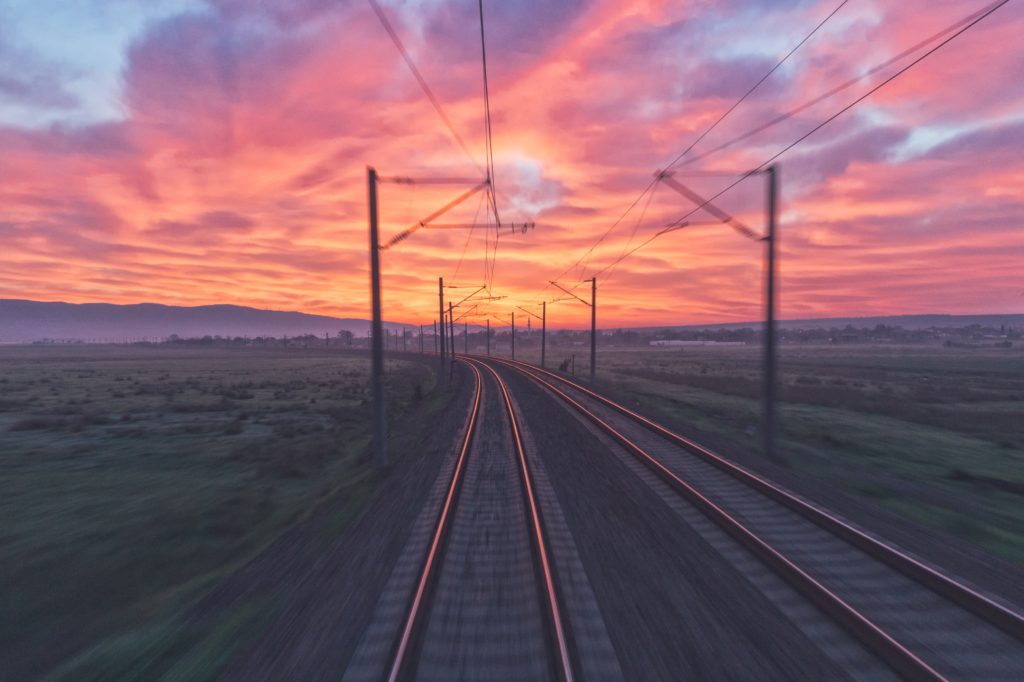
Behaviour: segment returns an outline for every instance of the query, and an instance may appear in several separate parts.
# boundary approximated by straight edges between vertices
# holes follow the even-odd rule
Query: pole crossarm
[[[520,310],[537,319],[543,319],[542,317],[521,306],[516,306],[516,308]]]
[[[453,305],[453,307],[458,307],[470,299],[476,294],[483,290],[486,287],[482,286],[477,289]]]
[[[427,227],[429,223],[456,207],[483,189],[488,186],[488,181],[483,181],[420,221],[395,235],[387,242],[379,247],[380,250],[386,250],[409,237],[415,232],[421,228]]]
[[[549,280],[550,284],[551,284],[567,294],[572,297],[589,307],[592,304],[576,295],[571,291],[563,287],[559,284],[553,280]]]
[[[460,320],[464,317],[465,317],[474,310],[477,306],[474,305],[465,311],[460,315],[453,320],[453,322],[456,322]]]
[[[456,178],[448,177],[426,178],[417,178],[402,176],[378,176],[378,182],[383,183],[407,185],[468,185],[481,182],[478,178]],[[482,182],[486,183],[486,180]]]
[[[431,223],[420,226],[423,229],[470,229],[481,227],[481,225],[477,223]]]
[[[659,171],[656,175],[658,180],[696,204],[699,208],[703,208],[722,222],[727,224],[742,235],[754,240],[762,240],[762,235],[724,211],[720,209],[711,202],[684,185],[675,180],[671,171]],[[696,224],[691,222],[690,225]]]

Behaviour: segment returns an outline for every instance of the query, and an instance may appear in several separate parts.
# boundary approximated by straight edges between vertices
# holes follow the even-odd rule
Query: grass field
[[[778,444],[788,466],[865,499],[969,541],[1010,560],[1024,561],[1024,348],[952,348],[923,345],[841,345],[819,346],[786,345],[780,349],[782,431]],[[668,349],[612,349],[599,352],[597,380],[613,392],[670,417],[679,427],[712,440],[721,450],[755,452],[758,447],[760,348],[752,346],[705,346]],[[548,367],[553,367],[575,352],[577,376],[587,377],[589,349],[548,349]],[[520,358],[537,362],[540,353],[529,348]]]
[[[158,658],[180,643],[183,611],[226,574],[240,566],[317,503],[331,495],[344,497],[349,514],[338,519],[338,530],[370,491],[374,478],[368,462],[367,359],[325,351],[109,347],[0,347],[0,547],[0,612],[0,657],[4,680],[34,676],[72,654],[53,677],[60,680],[102,679],[113,670],[128,678],[141,650]],[[388,361],[389,415],[398,420],[408,407],[431,393],[435,377],[422,363]],[[251,604],[241,611],[226,613],[209,636],[216,639],[207,650],[220,657],[228,655],[240,629],[256,627],[267,604]],[[189,666],[215,666],[218,661],[176,660],[179,678],[194,679]]]

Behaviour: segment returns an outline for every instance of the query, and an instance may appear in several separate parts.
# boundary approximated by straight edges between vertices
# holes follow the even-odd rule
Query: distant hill
[[[114,341],[141,339],[161,339],[173,335],[188,338],[211,336],[236,337],[322,335],[327,333],[334,337],[341,330],[350,331],[358,337],[368,336],[369,322],[363,319],[343,318],[229,305],[182,307],[148,303],[124,305],[98,303],[76,304],[9,299],[0,299],[0,343],[22,343],[45,340]],[[858,328],[873,328],[879,324],[914,329],[933,327],[963,327],[974,324],[998,328],[1001,324],[1024,329],[1024,314],[980,315],[955,315],[929,314],[872,317],[783,320],[778,323],[784,329],[814,329],[852,326]],[[640,330],[665,330],[736,329],[761,326],[759,321],[737,323],[636,327]],[[418,327],[395,322],[384,322],[388,330]],[[471,330],[482,329],[471,325]]]
[[[843,328],[849,325],[858,328],[871,328],[882,325],[911,329],[944,328],[959,328],[977,324],[982,326],[998,328],[1001,324],[1019,329],[1024,327],[1024,314],[957,315],[941,314],[919,314],[890,316],[827,318],[781,320],[777,323],[781,329],[818,329]],[[737,323],[726,323],[699,325],[687,325],[646,327],[642,329],[671,329],[675,330],[728,329],[756,328],[761,326],[761,320]]]
[[[347,330],[359,337],[367,336],[370,322],[360,319],[331,317],[294,312],[267,310],[231,305],[215,305],[192,307],[169,306],[149,303],[121,305],[99,303],[77,304],[8,299],[0,299],[0,343],[21,343],[44,340],[117,341],[128,339],[160,339],[175,334],[183,338],[209,336],[295,336],[310,334],[335,336],[339,331]],[[392,330],[412,327],[387,321],[385,327]]]

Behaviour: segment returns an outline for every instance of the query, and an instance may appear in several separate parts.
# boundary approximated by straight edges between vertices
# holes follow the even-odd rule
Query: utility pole
[[[442,377],[442,384],[446,389],[448,385],[448,375],[446,372],[445,362],[446,354],[445,328],[443,284],[443,277],[439,277],[439,309],[440,331],[440,336],[436,337],[439,342],[440,352],[439,356],[440,366],[440,373]]]
[[[762,414],[760,427],[762,444],[762,452],[766,459],[779,460],[774,448],[774,440],[777,427],[777,388],[776,315],[777,299],[776,286],[777,266],[776,262],[777,246],[778,166],[772,165],[762,171],[767,177],[767,234],[763,235],[747,226],[673,178],[671,171],[659,171],[656,175],[659,181],[673,189],[716,218],[718,223],[727,224],[741,234],[751,239],[765,243],[764,278],[765,319],[763,349],[763,381]],[[692,225],[709,223],[687,221],[674,225],[673,229]]]
[[[591,353],[590,374],[591,382],[595,381],[596,369],[596,276],[591,278],[592,288],[591,311]]]
[[[464,353],[468,356],[468,321],[464,321]]]
[[[453,375],[455,362],[455,341],[453,305],[449,300],[449,311],[448,316],[450,351],[450,360],[448,369],[450,380]]]
[[[590,281],[592,285],[591,292],[591,301],[588,302],[578,296],[570,290],[565,288],[555,281],[549,281],[554,286],[583,304],[591,308],[591,351],[590,374],[591,381],[595,379],[596,365],[596,276],[582,282]]]
[[[434,350],[435,354],[438,354],[438,337],[437,322],[436,318],[433,322],[433,340]]]
[[[488,357],[492,356],[491,355],[490,344],[490,336],[491,338],[490,329],[490,321],[489,317],[486,321],[486,352]]]
[[[388,464],[383,388],[383,331],[381,307],[380,258],[378,213],[377,174],[375,168],[367,167],[368,187],[370,258],[371,279],[372,337],[372,352],[371,382],[373,413],[373,451],[375,464],[378,469],[386,468]]]
[[[419,337],[420,343],[420,350],[421,354],[425,354],[424,339],[424,325],[420,324],[420,332]]]
[[[546,352],[546,301],[542,301],[542,337],[541,360],[541,368],[545,370]]]
[[[515,316],[514,311],[511,314],[512,325],[511,326],[511,356],[512,360],[515,360]]]
[[[764,390],[762,427],[763,449],[765,457],[772,460],[776,459],[774,441],[777,422],[777,373],[776,332],[776,255],[777,251],[776,230],[778,194],[777,189],[777,168],[773,165],[766,168],[767,180],[767,235],[764,239],[765,243],[765,305],[766,309],[764,337],[764,356],[763,360]]]
[[[402,351],[405,352],[407,351],[408,330],[404,328],[402,330]]]
[[[449,320],[450,356],[453,366],[455,355],[455,336],[454,327],[453,304],[449,302],[448,320]]]

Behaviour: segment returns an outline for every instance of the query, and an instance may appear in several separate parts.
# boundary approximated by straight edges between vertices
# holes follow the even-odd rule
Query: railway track
[[[428,549],[421,565],[414,592],[403,619],[401,630],[393,647],[387,677],[390,682],[443,675],[424,662],[432,641],[451,639],[431,634],[432,612],[439,611],[446,598],[441,592],[442,573],[451,552],[472,554],[481,550],[477,547],[466,547],[464,541],[455,549],[456,520],[461,504],[468,504],[462,496],[472,465],[482,438],[480,423],[486,397],[485,378],[493,379],[492,390],[496,389],[513,447],[513,456],[524,513],[523,522],[528,538],[532,572],[521,582],[532,582],[536,589],[544,641],[541,648],[548,660],[540,666],[553,679],[572,682],[575,677],[568,636],[557,589],[553,561],[535,488],[534,477],[524,450],[518,418],[504,380],[492,367],[474,360],[464,359],[476,382],[467,426]],[[462,669],[460,674],[482,679],[483,672]],[[487,515],[487,509],[473,511]]]
[[[524,363],[494,358],[490,361],[522,374],[556,397],[613,440],[760,559],[832,619],[844,627],[903,678],[917,680],[1024,680],[1024,618],[1018,613],[755,474],[574,381]]]

